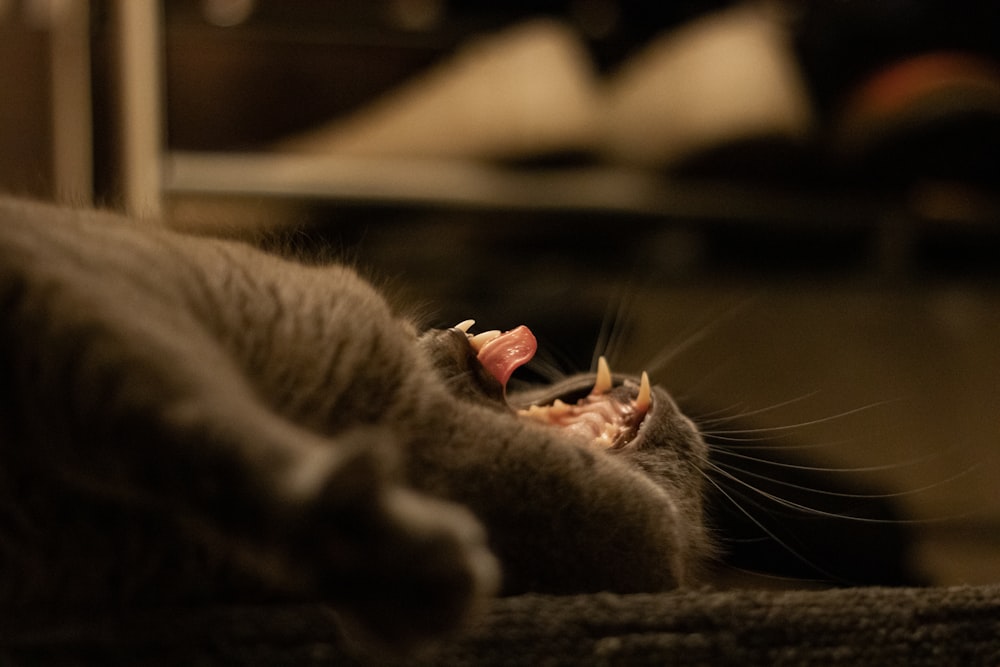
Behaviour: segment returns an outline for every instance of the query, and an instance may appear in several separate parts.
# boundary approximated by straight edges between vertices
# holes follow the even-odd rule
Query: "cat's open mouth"
[[[607,361],[601,356],[596,379],[590,391],[582,395],[578,392],[570,392],[547,403],[542,404],[534,403],[518,410],[519,415],[544,423],[554,425],[589,438],[594,444],[607,448],[617,448],[625,446],[635,438],[651,404],[651,390],[647,374],[643,373],[638,383],[628,378],[615,386]]]
[[[596,378],[581,376],[539,391],[528,392],[509,401],[519,416],[584,437],[597,446],[609,449],[624,447],[635,438],[652,402],[651,388],[647,374],[643,373],[639,381],[629,378],[616,381],[604,357],[599,360]],[[468,320],[455,327],[466,334],[480,364],[506,389],[507,383],[515,369],[531,360],[537,348],[537,342],[528,328],[523,325],[507,332],[491,331],[473,335],[469,331],[475,322]]]

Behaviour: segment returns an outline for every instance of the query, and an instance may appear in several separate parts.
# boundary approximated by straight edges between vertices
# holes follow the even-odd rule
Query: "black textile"
[[[419,656],[391,659],[386,656],[362,655],[344,639],[331,612],[321,605],[150,611],[121,618],[39,624],[29,619],[5,619],[0,627],[0,665],[76,665],[307,666],[355,664],[446,665],[811,665],[908,665],[1000,666],[1000,586],[949,588],[861,588],[824,591],[688,591],[655,595],[522,596],[498,600],[461,636]]]

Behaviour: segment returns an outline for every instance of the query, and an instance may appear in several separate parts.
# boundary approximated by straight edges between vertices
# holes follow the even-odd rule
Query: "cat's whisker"
[[[859,493],[839,492],[800,485],[780,478],[753,472],[720,462],[712,462],[708,465],[714,470],[731,478],[731,474],[738,474],[750,477],[781,486],[818,495],[851,499],[872,500],[881,500],[915,496],[951,483],[963,478],[979,469],[979,464],[973,464],[949,477],[923,486],[899,491],[880,493]],[[893,520],[886,523],[911,523],[905,520]],[[855,517],[841,515],[843,519],[851,519]],[[751,489],[755,487],[746,483]]]
[[[757,445],[753,443],[769,443],[780,440],[787,440],[794,437],[794,433],[781,433],[774,435],[762,435],[752,434],[745,436],[718,434],[711,431],[702,431],[703,437],[717,443],[724,443],[724,446],[744,445],[749,449],[774,449],[778,450],[793,449],[810,449],[829,446],[825,444],[816,444],[786,445],[782,444],[768,445]]]
[[[728,378],[733,375],[735,366],[731,359],[714,358],[710,369],[700,372],[698,380],[693,383],[684,385],[683,392],[675,394],[676,400],[680,403],[708,403],[718,400],[717,391],[712,388],[726,384]],[[712,411],[713,416],[723,411]]]
[[[685,408],[687,414],[697,423],[701,426],[717,423],[727,423],[739,419],[740,415],[744,414],[745,410],[741,401],[730,405],[706,412],[700,413],[696,413],[689,408]],[[689,396],[681,396],[676,399],[679,405],[684,405],[689,400]]]
[[[904,461],[878,465],[851,467],[840,467],[814,466],[781,462],[759,457],[751,456],[722,448],[713,450],[713,454],[727,456],[751,462],[763,464],[778,468],[811,472],[817,472],[843,474],[870,473],[874,472],[895,471],[924,464],[931,460],[940,459],[941,453],[934,453]]]
[[[727,481],[735,483],[759,496],[793,512],[819,517],[867,524],[886,525],[929,525],[952,521],[974,515],[974,512],[958,513],[933,517],[884,519],[831,512],[788,500],[759,488],[713,463],[709,463],[709,469],[719,474]],[[764,480],[820,495],[837,496],[862,500],[878,500],[909,496],[932,490],[940,485],[954,482],[977,470],[979,466],[975,464],[946,479],[914,489],[886,494],[851,495],[800,487],[775,479],[763,478]],[[722,491],[717,480],[712,480],[713,486]],[[724,497],[735,503],[728,493],[723,492]],[[744,508],[737,505],[738,510],[749,516]],[[761,507],[762,511],[774,514],[773,510]],[[740,474],[756,476],[741,469]],[[759,521],[754,520],[754,524],[760,525]],[[711,479],[710,475],[703,473],[707,478]]]
[[[832,415],[811,420],[776,426],[736,429],[710,429],[709,432],[715,435],[739,435],[760,433],[767,434],[778,433],[783,431],[798,430],[838,420],[895,402],[895,400],[885,400],[868,404]]]
[[[555,346],[546,344],[541,344],[535,356],[525,367],[544,380],[550,383],[553,383],[565,378],[570,372],[566,369],[570,366],[565,359],[560,359],[556,354],[556,350]]]
[[[790,584],[800,587],[804,584],[828,585],[830,581],[819,578],[815,578],[795,576],[787,576],[748,569],[731,564],[727,564],[726,568],[731,571],[750,576],[756,579],[761,579],[770,581],[779,582],[785,585]],[[763,541],[768,538],[763,536],[756,540],[749,540],[727,539],[726,542],[732,544],[737,544],[748,543],[754,541]]]
[[[550,383],[554,383],[565,378],[567,374],[556,362],[545,360],[537,360],[527,367],[546,382]]]
[[[705,435],[705,441],[715,451],[792,452],[827,450],[834,450],[857,440],[853,438],[795,444],[786,443],[776,444],[767,444],[786,436],[782,435],[775,438],[768,437],[750,438],[730,438]]]
[[[728,492],[725,488],[709,475],[703,471],[703,476],[734,508],[745,516],[769,538],[795,558],[821,575],[833,581],[838,581],[842,579],[824,568],[804,556],[790,545],[750,512]],[[757,503],[748,498],[747,501],[756,505]],[[759,491],[750,485],[749,488],[754,491]],[[738,479],[732,478],[738,483]]]
[[[802,402],[819,394],[819,390],[815,390],[774,404],[751,410],[747,410],[734,414],[712,418],[712,414],[721,414],[730,409],[716,411],[701,416],[696,419],[697,423],[704,428],[707,425],[731,423],[730,422],[775,411]]]
[[[824,510],[787,499],[757,487],[729,471],[715,464],[709,464],[710,469],[732,482],[749,490],[763,498],[777,505],[786,509],[812,516],[841,520],[846,520],[861,523],[880,524],[916,523],[917,520],[911,521],[900,519],[882,519],[845,514]],[[873,496],[866,498],[872,500],[877,497]]]
[[[627,313],[631,311],[634,296],[632,291],[623,289],[616,298],[610,301],[604,315],[595,345],[590,365],[590,369],[596,369],[599,357],[603,356],[613,359],[617,359],[624,335],[624,323],[627,319]]]
[[[678,343],[667,346],[644,365],[651,375],[661,371],[681,355],[707,338],[725,323],[730,321],[746,309],[760,297],[753,296],[745,298],[735,305],[730,307],[718,315],[714,315],[707,321],[703,320],[690,327]]]
[[[903,492],[876,494],[839,492],[805,486],[779,478],[753,472],[733,466],[717,462],[709,463],[711,469],[732,479],[737,475],[754,478],[766,482],[812,494],[839,498],[860,499],[868,499],[872,500],[899,497],[907,494]],[[759,492],[760,490],[743,480],[744,484]]]

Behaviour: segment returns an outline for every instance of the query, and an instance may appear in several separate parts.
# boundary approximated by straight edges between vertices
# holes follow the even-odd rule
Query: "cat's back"
[[[0,198],[0,281],[62,280],[67,286],[87,286],[92,276],[125,273],[136,276],[151,275],[162,270],[163,251],[172,245],[166,233],[151,223],[143,226],[126,218],[95,210],[66,208],[44,203],[18,199]]]
[[[13,252],[20,251],[28,258],[34,258],[39,253],[55,247],[96,247],[95,243],[99,237],[119,237],[120,241],[130,236],[137,239],[138,224],[127,218],[94,209],[81,209],[69,208],[38,201],[0,196],[0,251],[5,259],[11,259],[17,256]]]
[[[309,266],[268,254],[241,242],[194,236],[173,231],[157,222],[130,218],[112,213],[0,198],[0,334],[31,347],[43,328],[63,331],[60,348],[72,349],[81,332],[88,336],[99,335],[125,345],[136,344],[137,334],[198,344],[239,367],[268,401],[298,419],[335,413],[330,407],[344,396],[362,396],[333,382],[330,378],[352,378],[351,386],[399,386],[410,381],[415,360],[414,335],[405,319],[399,317],[377,291],[348,267],[337,265]],[[366,406],[352,404],[349,411],[364,412]]]
[[[158,293],[183,298],[187,304],[216,310],[218,298],[230,304],[243,298],[302,299],[305,295],[347,291],[359,293],[371,290],[351,270],[341,266],[307,267],[260,251],[242,242],[193,236],[173,231],[155,219],[133,218],[106,211],[70,208],[28,200],[0,197],[0,280],[18,275],[29,278],[51,277],[71,286],[97,280],[106,286],[135,287],[152,296]],[[209,297],[210,304],[192,304],[193,299]]]
[[[130,309],[149,314],[150,310],[161,307],[199,317],[211,317],[223,303],[233,302],[236,292],[278,279],[282,266],[271,258],[259,255],[243,244],[193,237],[174,232],[155,220],[136,219],[106,211],[70,208],[20,199],[0,198],[0,287],[9,297],[44,297],[49,306],[53,294],[71,295],[76,302],[98,307]],[[255,285],[244,279],[250,275],[258,278]]]

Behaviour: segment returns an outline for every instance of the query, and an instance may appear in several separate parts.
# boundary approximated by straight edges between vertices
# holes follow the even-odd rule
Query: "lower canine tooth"
[[[467,319],[452,327],[464,333],[468,333],[469,329],[475,324],[475,319]]]

